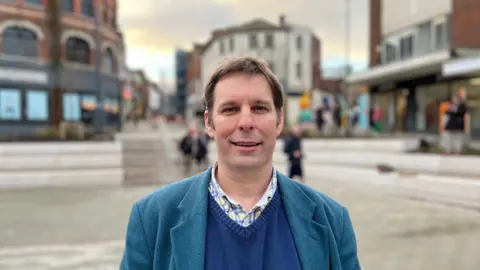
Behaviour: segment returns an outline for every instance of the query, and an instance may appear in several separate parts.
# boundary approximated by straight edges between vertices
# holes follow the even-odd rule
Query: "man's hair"
[[[208,83],[207,83],[204,95],[205,104],[205,108],[208,112],[210,123],[211,121],[212,110],[214,103],[214,92],[217,84],[220,80],[228,75],[235,74],[260,75],[264,76],[270,87],[272,93],[273,101],[277,114],[279,114],[284,104],[284,96],[282,87],[277,78],[264,61],[251,57],[243,57],[237,58],[229,59],[222,63],[212,75]]]

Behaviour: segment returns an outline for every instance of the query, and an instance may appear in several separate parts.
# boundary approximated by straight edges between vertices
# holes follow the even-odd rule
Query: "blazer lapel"
[[[170,234],[172,245],[172,251],[176,270],[204,270],[204,264],[207,220],[208,184],[210,180],[211,168],[196,177],[200,178],[194,181],[180,204],[178,208],[184,220],[178,225],[171,229]]]
[[[317,210],[317,206],[304,192],[296,183],[284,175],[277,172],[279,181],[279,185],[286,214],[293,236],[297,251],[301,264],[303,270],[326,270],[330,269],[330,260],[329,241],[328,228],[314,220],[314,215]]]

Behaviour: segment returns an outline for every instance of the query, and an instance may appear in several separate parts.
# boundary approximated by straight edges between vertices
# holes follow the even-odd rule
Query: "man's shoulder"
[[[164,210],[168,211],[177,207],[180,203],[194,182],[204,177],[206,172],[192,176],[166,185],[158,189],[138,200],[136,204],[141,212],[147,212],[154,211],[156,212]]]
[[[329,212],[333,214],[338,214],[342,215],[345,210],[345,207],[340,203],[334,199],[327,195],[317,190],[316,190],[309,186],[296,182],[295,182],[310,199],[314,202],[317,207],[323,208]]]

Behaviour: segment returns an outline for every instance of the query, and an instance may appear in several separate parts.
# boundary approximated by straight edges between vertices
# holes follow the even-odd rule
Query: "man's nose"
[[[253,116],[251,111],[250,108],[242,108],[238,125],[241,130],[252,130],[254,126]]]

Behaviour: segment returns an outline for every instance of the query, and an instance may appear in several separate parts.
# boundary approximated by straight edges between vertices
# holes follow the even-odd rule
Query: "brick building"
[[[54,103],[62,110],[61,121],[82,121],[88,125],[92,125],[94,121],[93,109],[97,107],[97,101],[101,98],[99,88],[103,89],[104,97],[103,107],[106,112],[106,121],[111,125],[116,126],[120,123],[121,97],[119,74],[125,73],[123,37],[117,25],[117,0],[58,0],[60,15],[59,41],[61,69],[57,77],[51,65],[55,54],[51,20],[52,9],[49,0],[1,0],[0,5],[0,132],[31,133],[40,128],[49,126],[52,116],[53,88],[60,89],[61,97]],[[97,49],[99,53],[99,71],[97,73],[96,56]],[[95,29],[99,30],[99,43],[96,38]],[[99,21],[97,29],[95,22],[95,13]]]
[[[480,21],[480,1],[472,0],[415,0],[409,1],[387,0],[370,0],[370,37],[369,54],[370,68],[366,71],[348,76],[347,82],[360,88],[367,87],[371,96],[371,104],[376,104],[383,108],[385,113],[382,122],[384,130],[395,132],[418,132],[435,133],[439,132],[440,104],[450,99],[451,95],[465,89],[470,110],[470,132],[473,137],[480,137],[480,81],[474,77],[480,75]]]

